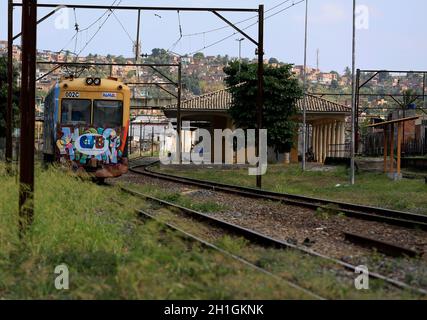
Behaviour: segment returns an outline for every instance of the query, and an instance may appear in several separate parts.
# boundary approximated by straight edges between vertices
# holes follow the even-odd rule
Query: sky
[[[427,12],[427,0],[357,0],[358,10],[356,58],[357,67],[363,69],[414,70],[427,70],[427,29],[423,23]],[[133,56],[133,42],[136,37],[136,12],[118,11],[111,15],[99,30],[101,23],[106,19],[107,15],[94,24],[93,23],[106,12],[93,10],[75,10],[67,9],[59,12],[38,26],[37,49],[81,51],[81,56],[91,53]],[[152,48],[161,47],[182,54],[191,53],[229,36],[230,38],[202,51],[207,55],[228,55],[234,57],[238,56],[238,34],[231,36],[235,31],[229,28],[193,36],[184,36],[180,41],[179,19],[183,35],[201,33],[226,25],[211,13],[177,12],[147,12],[142,12],[141,27],[142,53],[150,53]],[[290,0],[273,10],[270,9],[286,0],[122,0],[120,5],[168,6],[225,7],[257,8],[259,4],[264,4],[267,11],[266,16],[285,10],[266,20],[265,27],[265,57],[275,57],[281,61],[301,65],[304,57],[304,25],[305,1],[285,9],[299,0]],[[308,26],[308,44],[307,59],[308,65],[316,67],[318,49],[320,70],[342,72],[346,66],[351,66],[352,0],[308,0],[309,7]],[[112,4],[114,0],[38,0],[39,3],[72,4]],[[7,0],[0,0],[0,39],[6,39],[7,23]],[[242,57],[255,58],[255,46],[246,39],[242,44]],[[230,20],[236,22],[253,17],[254,13],[223,13]],[[20,30],[20,9],[16,8],[14,14],[14,31]],[[92,28],[79,33],[75,42],[75,20],[81,30],[92,24]],[[256,39],[258,27],[254,26],[245,31]],[[256,18],[238,25],[243,28],[257,21]],[[39,9],[39,18],[48,13],[50,9]]]

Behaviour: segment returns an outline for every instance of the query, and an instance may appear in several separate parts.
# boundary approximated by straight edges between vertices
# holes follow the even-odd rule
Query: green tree
[[[273,58],[270,58],[268,63],[271,64],[279,64],[279,60],[277,58],[271,57]]]
[[[7,99],[7,59],[4,57],[0,57],[0,137],[4,137],[6,128],[6,120],[5,122],[6,117]],[[17,86],[16,82],[18,75],[15,67],[14,72],[13,99],[13,126],[16,127],[18,126],[19,112],[19,90]]]
[[[338,72],[333,70],[334,71],[329,72],[332,74],[336,75],[337,80],[341,79],[340,78],[340,76]]]
[[[414,90],[410,89],[409,89],[402,91],[402,101],[399,106],[403,113],[408,109],[410,105],[416,103],[419,98],[417,94]]]
[[[193,59],[200,60],[204,58],[204,54],[201,52],[199,52],[193,55]]]
[[[116,58],[116,62],[120,64],[125,64],[127,62],[126,58],[125,58],[121,55],[117,57]]]
[[[130,79],[136,76],[136,70],[130,70],[127,74],[127,78]]]
[[[344,76],[351,78],[352,77],[352,73],[351,69],[347,66],[344,71]]]
[[[184,88],[190,91],[197,96],[201,94],[201,90],[200,83],[199,79],[196,76],[192,75],[184,75],[182,79]]]
[[[298,124],[295,120],[297,112],[297,100],[303,98],[303,91],[297,79],[293,76],[291,64],[285,64],[277,68],[265,65],[264,86],[263,128],[268,130],[268,145],[274,148],[276,152],[289,152],[292,147]],[[231,106],[229,112],[235,123],[239,127],[243,129],[254,128],[256,123],[257,78],[257,64],[252,64],[242,63],[240,75],[239,72],[239,63],[234,61],[227,67],[223,69],[227,76],[225,81],[233,96],[233,101]]]
[[[334,89],[338,89],[339,88],[339,84],[337,80],[332,80],[330,87],[330,88],[334,90]]]

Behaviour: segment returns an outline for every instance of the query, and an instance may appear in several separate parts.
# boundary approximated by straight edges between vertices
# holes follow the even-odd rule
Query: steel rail
[[[385,241],[379,240],[374,238],[359,234],[347,232],[343,232],[346,240],[360,246],[368,248],[377,250],[382,253],[390,256],[397,257],[402,257],[406,256],[411,257],[421,257],[424,253],[415,250],[392,243]]]
[[[250,229],[212,217],[206,214],[175,204],[171,202],[156,198],[121,186],[120,189],[124,192],[143,199],[147,201],[155,202],[162,206],[177,209],[182,213],[192,218],[226,230],[234,234],[242,236],[254,243],[279,249],[290,249],[299,251],[305,254],[319,258],[333,263],[345,269],[346,269],[356,273],[357,267],[349,263],[324,255],[310,249],[293,244],[286,241],[279,240]],[[375,272],[370,272],[369,276],[373,278],[387,282],[389,284],[402,289],[409,290],[418,294],[427,295],[427,291],[421,288],[413,287],[401,281],[393,279]]]
[[[327,299],[309,290],[302,287],[279,276],[278,276],[271,272],[254,264],[251,262],[241,257],[231,253],[213,244],[198,237],[187,232],[175,225],[161,220],[157,218],[153,215],[143,210],[136,210],[140,218],[145,219],[149,219],[161,224],[165,226],[169,229],[176,232],[180,233],[183,237],[202,244],[203,246],[217,251],[247,266],[256,271],[260,272],[273,278],[284,283],[292,288],[302,292],[315,299],[321,300],[325,300]]]
[[[154,172],[148,168],[156,163],[152,163],[148,165],[139,165],[131,167],[129,170],[137,174],[141,174],[155,178],[166,180],[213,190],[235,194],[248,197],[275,201],[316,210],[320,208],[330,211],[342,212],[348,217],[371,221],[379,222],[407,228],[418,228],[423,230],[427,230],[427,216],[419,214],[361,205],[322,199],[304,196],[281,193],[233,185],[210,181],[193,179],[169,174]],[[143,171],[135,169],[139,167],[144,167]]]

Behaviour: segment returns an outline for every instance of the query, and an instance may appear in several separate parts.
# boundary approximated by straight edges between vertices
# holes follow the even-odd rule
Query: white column
[[[311,139],[312,151],[315,157],[316,153],[316,127],[313,123],[312,128],[312,134]]]
[[[345,122],[340,122],[340,133],[339,131],[340,139],[340,144],[342,144],[342,149],[341,156],[344,157],[345,155],[345,126]]]
[[[326,124],[324,125],[323,126],[323,146],[322,159],[322,163],[325,162],[326,157],[326,153],[328,150],[328,125]]]
[[[319,126],[319,137],[318,141],[319,149],[318,162],[321,163],[323,158],[323,141],[324,133],[323,126],[321,123]]]
[[[320,146],[320,128],[318,124],[316,126],[316,161],[319,162]]]
[[[328,139],[327,144],[328,142],[327,156],[331,157],[331,152],[332,136],[333,132],[332,131],[332,123],[328,124]]]
[[[339,136],[340,131],[340,127],[339,122],[336,122],[335,137],[335,141],[337,142],[335,142],[338,146],[337,145],[337,150],[338,150],[336,155],[339,157],[340,157],[340,152],[341,146],[339,144],[341,143],[340,138],[340,134]]]
[[[331,155],[332,157],[336,157],[337,156],[336,151],[336,146],[337,142],[336,137],[336,123],[335,120],[332,124],[331,135],[331,144],[334,145],[332,151]]]

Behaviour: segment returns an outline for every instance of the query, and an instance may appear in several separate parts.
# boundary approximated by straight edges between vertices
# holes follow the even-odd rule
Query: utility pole
[[[305,31],[304,50],[304,54],[303,87],[304,93],[303,100],[303,141],[302,164],[302,170],[305,171],[306,169],[306,162],[307,140],[307,135],[306,106],[307,100],[306,102],[307,82],[306,70],[307,66],[307,44],[308,22],[308,0],[306,0],[305,17]]]
[[[240,76],[241,68],[241,44],[243,40],[244,42],[245,38],[240,38],[235,40],[239,42],[239,74]]]
[[[142,11],[138,10],[137,25],[137,33],[135,47],[135,63],[138,63],[140,51],[140,26],[141,12]]]
[[[12,169],[13,146],[12,142],[12,138],[13,116],[12,117],[13,109],[12,110],[13,102],[13,5],[12,7],[13,0],[9,0],[8,3],[8,64],[7,79],[8,83],[6,117],[6,148],[5,152],[6,164],[8,173],[11,173]]]
[[[177,143],[176,149],[178,162],[180,164],[182,163],[181,150],[182,150],[181,141],[181,129],[182,124],[181,117],[181,109],[182,89],[182,64],[181,59],[179,64],[178,71],[178,94],[177,101],[178,99],[177,106],[177,139],[176,143]]]
[[[357,114],[356,113],[356,0],[353,0],[353,23],[352,46],[352,106],[351,129],[351,146],[350,150],[351,154],[351,164],[350,181],[351,185],[355,185],[355,127]]]
[[[137,32],[135,46],[135,63],[138,63],[139,59],[140,51],[140,24],[141,14],[141,10],[138,10],[137,23]],[[137,79],[138,84],[140,81],[139,67],[136,67]],[[137,93],[136,86],[133,89],[133,95],[136,100],[136,91]]]
[[[37,0],[24,0],[22,3],[22,70],[20,112],[21,125],[20,140],[20,160],[19,162],[20,170],[19,215],[20,235],[22,236],[28,227],[32,224],[34,217],[34,159],[35,117],[35,92],[36,54],[37,18]]]
[[[256,109],[257,117],[256,144],[256,154],[258,158],[260,155],[259,141],[260,131],[262,127],[263,99],[264,100],[263,94],[264,86],[264,28],[264,5],[259,5],[259,15],[258,46],[258,83],[257,106],[257,111]],[[262,175],[256,175],[256,184],[258,188],[262,188]]]
[[[320,70],[320,51],[319,47],[316,51],[316,66],[317,70]]]

